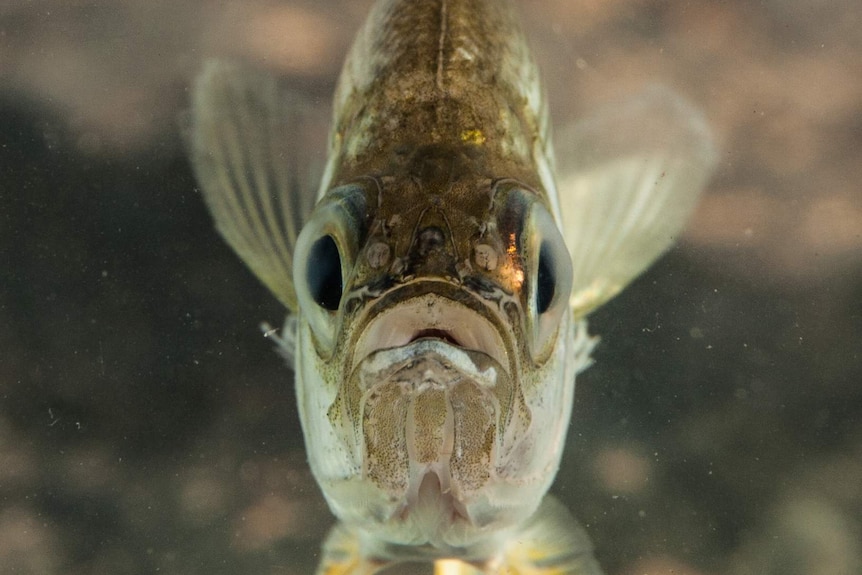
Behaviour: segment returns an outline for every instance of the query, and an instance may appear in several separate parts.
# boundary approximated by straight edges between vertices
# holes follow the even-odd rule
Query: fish
[[[716,150],[705,118],[694,106],[664,87],[649,88],[563,129],[555,139],[542,82],[513,4],[502,0],[377,0],[351,46],[335,89],[326,150],[317,156],[308,142],[314,106],[280,79],[247,63],[208,61],[194,83],[187,130],[191,161],[205,202],[222,237],[287,310],[281,333],[266,327],[294,371],[296,395],[309,466],[337,523],[323,544],[318,574],[374,574],[404,561],[433,563],[437,573],[601,574],[589,536],[549,490],[560,465],[571,417],[576,376],[588,367],[598,338],[588,335],[587,316],[617,294],[669,248],[682,231],[716,163]]]

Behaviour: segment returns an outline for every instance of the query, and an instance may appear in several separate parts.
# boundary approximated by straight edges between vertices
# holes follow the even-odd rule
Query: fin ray
[[[188,138],[192,161],[206,203],[222,236],[248,266],[285,306],[296,312],[296,297],[292,279],[293,249],[302,224],[313,207],[316,190],[310,177],[312,169],[322,169],[324,149],[319,149],[317,156],[307,143],[308,130],[319,127],[313,107],[279,86],[276,80],[267,74],[222,61],[212,60],[205,65],[194,86]]]
[[[714,166],[716,155],[706,123],[698,111],[670,91],[662,88],[652,88],[626,104],[610,108],[573,128],[561,138],[557,156],[561,158],[558,182],[564,238],[573,260],[574,281],[571,302],[576,317],[583,317],[618,293],[670,247],[683,228]]]
[[[566,508],[552,496],[547,495],[534,515],[524,528],[515,535],[504,553],[504,560],[495,573],[510,575],[603,575],[603,571],[594,557],[592,544],[584,528],[574,519]]]

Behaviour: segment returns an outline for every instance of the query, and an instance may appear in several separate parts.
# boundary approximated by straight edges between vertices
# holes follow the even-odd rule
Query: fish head
[[[521,523],[534,512],[556,474],[571,407],[575,370],[570,354],[574,332],[568,304],[572,279],[571,262],[560,232],[543,195],[516,180],[450,175],[442,182],[413,169],[408,177],[364,177],[327,192],[298,238],[294,262],[294,278],[299,306],[297,381],[300,411],[311,467],[335,514],[385,544],[442,549],[469,549]]]

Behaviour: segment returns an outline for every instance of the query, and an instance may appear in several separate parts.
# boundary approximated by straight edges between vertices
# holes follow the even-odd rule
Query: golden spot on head
[[[509,240],[507,248],[507,255],[514,256],[517,252],[517,247],[516,242],[515,233],[509,233]]]
[[[517,257],[517,249],[515,233],[510,233],[506,250],[508,258],[506,263],[499,272],[508,280],[511,285],[512,289],[518,290],[522,287],[524,280],[524,272]]]
[[[513,289],[520,290],[523,285],[524,281],[524,274],[523,270],[519,269],[511,269],[510,279]]]
[[[461,141],[468,144],[477,145],[481,145],[485,143],[486,139],[482,131],[477,129],[470,129],[462,131],[460,137]]]

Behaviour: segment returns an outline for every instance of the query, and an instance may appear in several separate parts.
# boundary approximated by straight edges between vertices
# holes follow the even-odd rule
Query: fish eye
[[[536,285],[536,306],[538,314],[543,314],[548,311],[553,300],[556,289],[556,278],[555,269],[549,242],[545,241],[541,244],[539,255]]]
[[[550,213],[541,205],[535,202],[531,209],[530,224],[528,228],[530,236],[526,253],[532,270],[530,285],[528,291],[530,313],[528,315],[532,333],[532,343],[531,347],[534,360],[541,361],[552,350],[560,324],[568,307],[568,303],[572,282],[572,263],[560,230]]]
[[[343,293],[349,282],[349,275],[354,267],[360,238],[364,236],[365,198],[363,188],[356,186],[348,185],[330,190],[327,200],[318,205],[299,235],[294,254],[294,282],[298,305],[316,339],[319,353],[331,353],[334,349],[336,329],[339,321],[339,310]]]
[[[306,268],[306,278],[312,299],[320,306],[329,311],[336,311],[340,303],[343,289],[342,264],[339,249],[333,237],[327,234],[316,240],[310,247]]]

